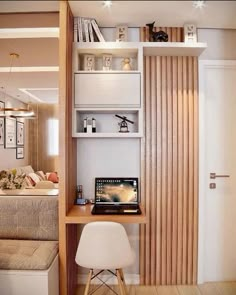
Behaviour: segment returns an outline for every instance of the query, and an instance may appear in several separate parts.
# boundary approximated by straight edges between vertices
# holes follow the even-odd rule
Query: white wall
[[[211,29],[198,29],[198,41],[201,42],[206,42],[207,44],[207,48],[200,57],[200,59],[204,59],[205,60],[209,59],[220,60],[235,60],[236,58],[236,30]]]
[[[25,137],[24,152],[25,154],[24,159],[16,159],[16,149],[6,149],[5,150],[4,145],[0,145],[0,170],[8,169],[23,166],[29,165],[28,160],[28,124],[27,120],[21,119],[17,119],[20,121],[24,122],[25,126]],[[25,104],[24,104],[17,100],[10,97],[6,97],[6,99],[2,99],[0,96],[0,100],[5,102],[5,107],[25,107]]]

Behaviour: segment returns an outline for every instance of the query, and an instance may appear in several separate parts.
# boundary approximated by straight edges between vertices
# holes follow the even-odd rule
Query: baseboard
[[[139,285],[140,281],[139,274],[124,274],[125,278],[126,284],[131,285]],[[104,274],[99,276],[102,280],[107,281],[105,282],[109,285],[116,285],[117,283],[117,278],[114,276],[108,274]],[[77,275],[77,280],[78,284],[86,284],[87,280],[87,275],[85,274],[81,274]],[[99,284],[101,283],[96,277],[92,282],[92,284]]]

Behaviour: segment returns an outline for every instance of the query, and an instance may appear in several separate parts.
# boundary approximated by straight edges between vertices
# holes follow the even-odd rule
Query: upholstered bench
[[[0,294],[9,295],[59,295],[58,266],[58,198],[54,196],[0,196]]]

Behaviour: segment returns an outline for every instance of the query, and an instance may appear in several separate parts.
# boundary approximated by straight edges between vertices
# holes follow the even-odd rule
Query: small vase
[[[122,62],[123,65],[122,70],[127,71],[128,71],[132,70],[132,68],[130,63],[130,61],[131,63],[130,58],[124,58],[124,60]]]

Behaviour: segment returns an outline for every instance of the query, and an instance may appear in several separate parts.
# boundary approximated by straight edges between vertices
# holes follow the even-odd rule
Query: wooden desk
[[[96,221],[112,221],[120,223],[139,224],[147,223],[147,220],[146,215],[142,206],[140,206],[142,213],[141,215],[92,215],[91,212],[93,205],[89,204],[85,205],[76,205],[72,207],[65,218],[65,222],[68,224],[85,224],[89,222]]]

